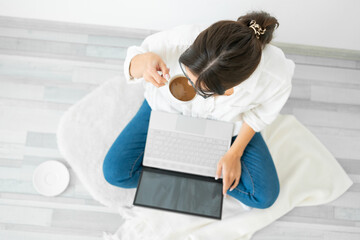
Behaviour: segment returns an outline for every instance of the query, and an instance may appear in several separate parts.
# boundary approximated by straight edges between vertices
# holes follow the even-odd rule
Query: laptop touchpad
[[[184,132],[195,133],[195,134],[204,135],[206,127],[207,121],[204,119],[195,118],[187,116],[179,115],[176,124],[176,130]]]

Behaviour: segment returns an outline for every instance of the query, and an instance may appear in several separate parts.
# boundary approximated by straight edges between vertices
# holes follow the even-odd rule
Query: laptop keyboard
[[[156,129],[149,129],[146,146],[146,157],[155,158],[158,160],[162,159],[167,162],[161,162],[162,166],[171,164],[176,168],[180,168],[180,165],[187,165],[184,169],[191,169],[190,167],[198,168],[198,170],[205,168],[214,169],[218,162],[228,149],[228,141],[224,140],[193,135],[180,132],[182,133],[164,131]],[[146,160],[150,164],[160,165],[160,162],[156,163],[156,159],[153,162]]]

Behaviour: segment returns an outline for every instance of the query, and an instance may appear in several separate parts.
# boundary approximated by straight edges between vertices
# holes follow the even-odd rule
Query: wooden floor
[[[55,136],[58,122],[62,115],[69,107],[110,77],[123,74],[123,62],[127,47],[131,45],[139,45],[145,37],[153,32],[109,27],[39,21],[4,17],[0,17],[0,240],[40,240],[59,239],[74,240],[84,239],[89,240],[102,239],[102,231],[114,232],[121,223],[121,218],[118,214],[94,201],[84,188],[72,170],[59,153]],[[340,198],[326,205],[296,208],[270,225],[255,234],[253,239],[274,240],[285,239],[318,240],[322,239],[337,240],[342,239],[351,240],[360,239],[360,66],[359,55],[342,56],[340,52],[303,51],[295,48],[284,47],[285,54],[296,62],[296,69],[291,97],[281,112],[293,114],[316,135],[335,156],[354,182],[353,186]],[[40,196],[32,186],[32,172],[42,162],[51,159],[62,161],[70,168],[71,180],[70,185],[66,191],[58,197],[52,198]]]

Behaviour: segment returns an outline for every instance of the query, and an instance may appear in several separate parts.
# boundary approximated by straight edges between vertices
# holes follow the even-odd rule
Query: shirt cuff
[[[126,81],[128,84],[132,84],[142,82],[140,81],[144,79],[142,78],[135,78],[131,76],[130,75],[130,63],[133,57],[139,54],[145,53],[146,51],[142,48],[138,46],[130,46],[129,48],[128,46],[126,57],[124,61],[124,73]]]

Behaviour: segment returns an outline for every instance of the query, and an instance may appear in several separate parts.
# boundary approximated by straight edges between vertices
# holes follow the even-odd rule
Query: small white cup
[[[166,83],[169,96],[170,99],[175,103],[184,104],[188,104],[190,103],[195,99],[196,95],[195,93],[194,97],[191,100],[185,101],[180,100],[173,96],[173,95],[170,90],[170,85],[173,80],[179,77],[187,77],[182,74],[179,74],[172,76]]]

